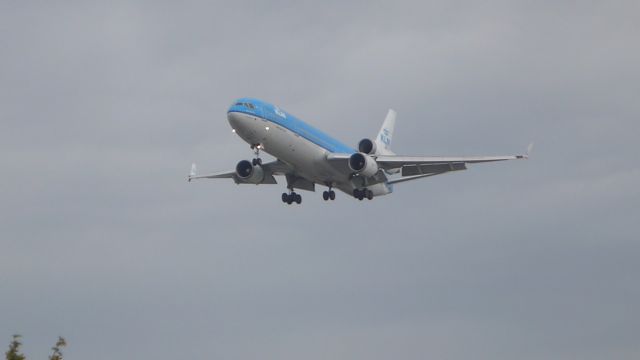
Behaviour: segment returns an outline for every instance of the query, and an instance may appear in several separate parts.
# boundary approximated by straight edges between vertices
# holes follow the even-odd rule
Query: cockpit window
[[[254,109],[256,108],[254,104],[248,103],[238,102],[234,104],[234,106],[238,106],[245,107],[250,109]]]

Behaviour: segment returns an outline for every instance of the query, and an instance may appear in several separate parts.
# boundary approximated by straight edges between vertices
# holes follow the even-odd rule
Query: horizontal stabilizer
[[[406,165],[402,167],[402,176],[411,176],[429,174],[446,172],[450,171],[465,170],[467,165],[463,162],[454,162],[452,163],[419,164],[411,165]]]
[[[387,181],[387,184],[391,185],[394,184],[400,183],[417,179],[433,176],[438,175],[443,173],[432,173],[430,174],[416,175],[412,176],[402,177],[394,179]]]

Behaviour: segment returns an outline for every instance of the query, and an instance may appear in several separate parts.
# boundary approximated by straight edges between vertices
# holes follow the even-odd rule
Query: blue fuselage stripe
[[[229,108],[228,112],[236,112],[258,117],[274,123],[292,132],[333,153],[353,153],[355,150],[330,136],[288,113],[287,113],[271,104],[253,99],[247,99],[246,101],[252,103],[255,108],[251,109],[241,105],[234,105]]]

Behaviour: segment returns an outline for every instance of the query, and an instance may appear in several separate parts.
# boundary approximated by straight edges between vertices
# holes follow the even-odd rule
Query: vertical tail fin
[[[389,155],[393,154],[390,147],[392,139],[395,126],[396,118],[396,113],[393,109],[389,109],[389,110],[375,141],[377,150],[378,153],[382,155]]]

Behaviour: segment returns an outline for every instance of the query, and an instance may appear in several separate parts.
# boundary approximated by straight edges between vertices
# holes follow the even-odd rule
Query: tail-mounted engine
[[[370,139],[366,138],[361,140],[358,144],[358,151],[365,154],[375,154],[377,149],[376,150],[376,146],[375,142]]]
[[[350,156],[348,164],[350,169],[355,172],[366,177],[374,176],[378,171],[378,167],[376,162],[373,158],[366,154],[360,153],[355,153]]]
[[[251,161],[245,160],[241,160],[236,166],[236,174],[243,182],[255,184],[259,184],[263,182],[265,177],[264,171],[260,165],[252,165]]]

